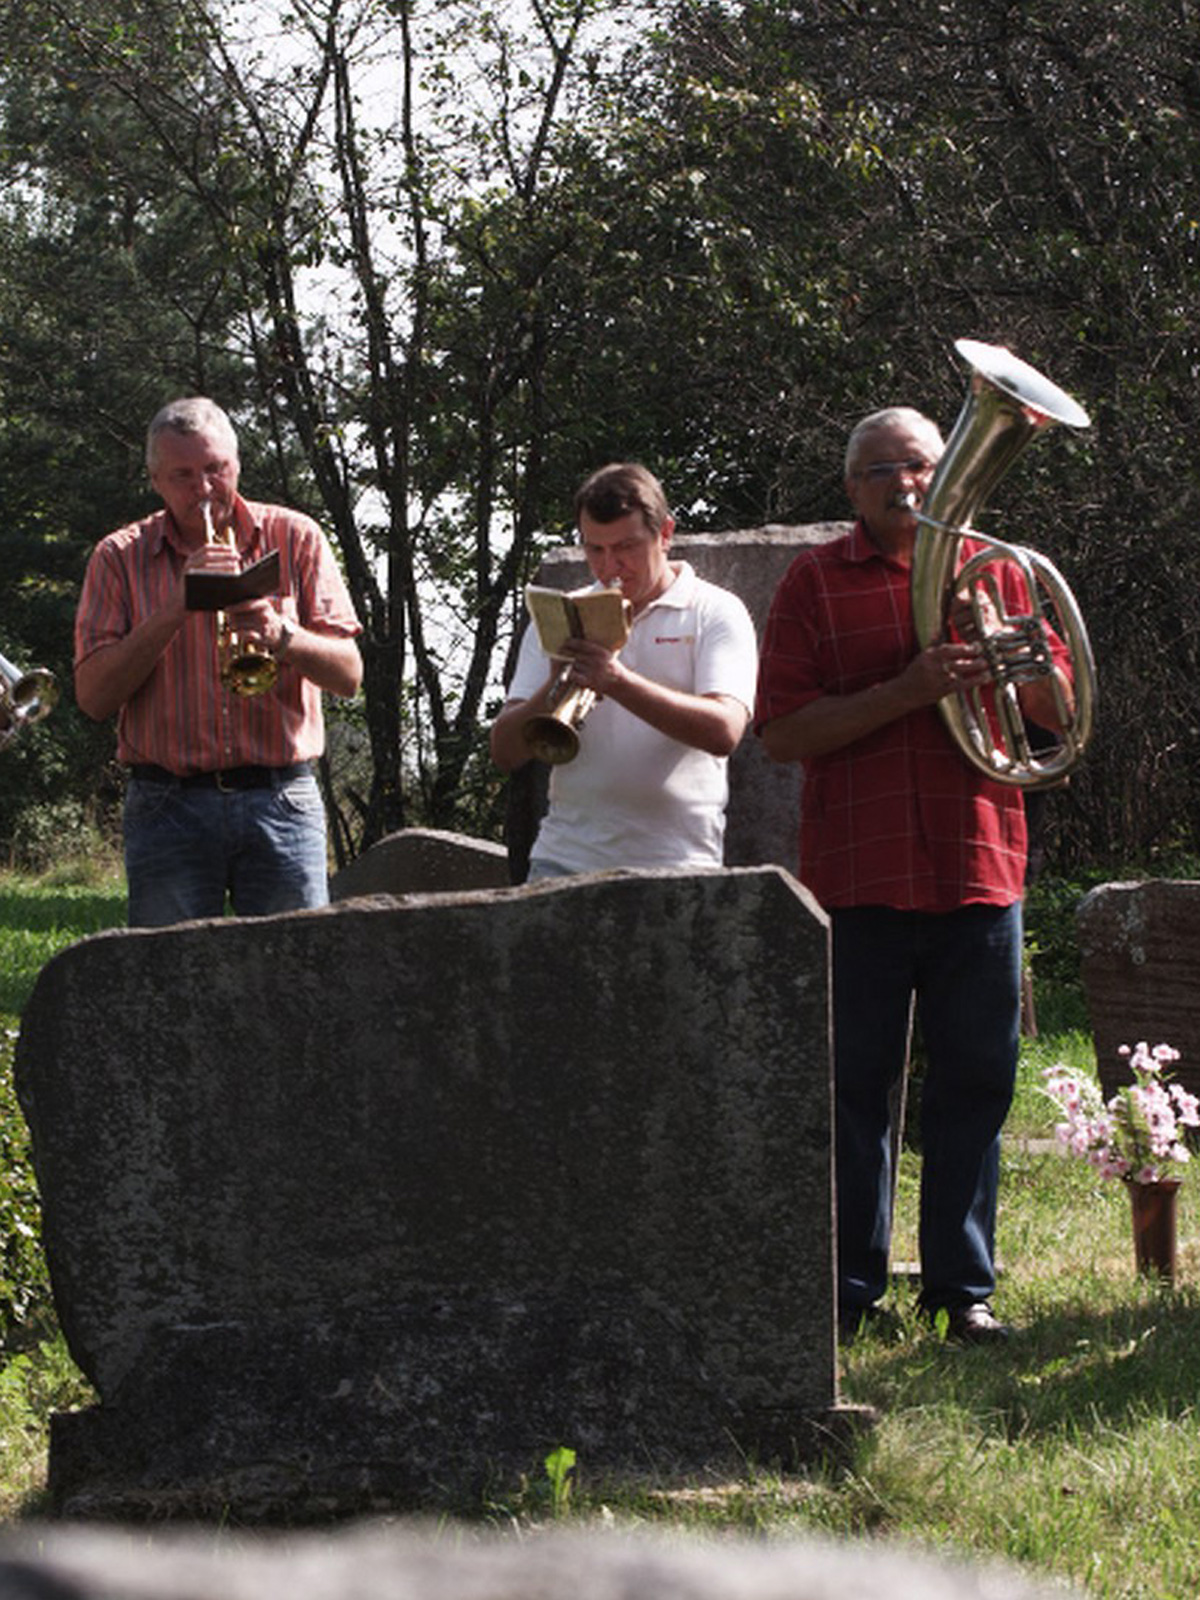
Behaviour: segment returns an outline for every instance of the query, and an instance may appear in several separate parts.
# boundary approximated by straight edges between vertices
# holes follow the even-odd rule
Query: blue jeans
[[[262,787],[227,791],[131,778],[124,807],[124,839],[130,926],[159,927],[190,919],[223,916],[227,894],[235,914],[253,916],[328,904],[325,814],[315,776],[307,773]]]
[[[911,1009],[915,1000],[926,1058],[921,1097],[922,1165],[920,1203],[921,1301],[926,1308],[952,1308],[989,1298],[995,1287],[994,1248],[1001,1129],[1012,1101],[1019,1041],[1022,920],[1020,903],[1007,907],[970,905],[945,914],[903,912],[877,907],[833,910],[833,959],[837,1221],[840,1305],[848,1311],[870,1305],[883,1294],[887,1283],[893,1185],[889,1096],[903,1070]]]

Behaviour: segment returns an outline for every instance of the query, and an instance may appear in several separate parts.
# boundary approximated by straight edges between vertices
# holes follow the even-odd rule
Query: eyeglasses
[[[864,467],[857,469],[855,475],[872,482],[884,482],[903,470],[913,476],[923,475],[932,471],[934,464],[921,458],[912,458],[900,461],[884,461],[871,463]]]

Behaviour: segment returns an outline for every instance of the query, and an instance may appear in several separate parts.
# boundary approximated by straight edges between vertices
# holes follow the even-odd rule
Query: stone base
[[[167,1330],[154,1339],[112,1402],[51,1418],[49,1492],[56,1516],[113,1520],[227,1519],[243,1524],[320,1522],[376,1513],[436,1507],[470,1513],[542,1476],[545,1456],[559,1444],[569,1446],[588,1474],[685,1474],[720,1466],[737,1473],[747,1461],[788,1471],[825,1457],[841,1457],[874,1416],[865,1408],[834,1406],[817,1415],[797,1403],[749,1414],[736,1408],[705,1371],[688,1331],[644,1296],[591,1296],[557,1303],[433,1295],[398,1309],[394,1318],[348,1316],[297,1329],[235,1323]]]

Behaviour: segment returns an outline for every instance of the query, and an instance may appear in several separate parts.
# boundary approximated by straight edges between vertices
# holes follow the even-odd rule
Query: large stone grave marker
[[[43,969],[23,1019],[16,1069],[44,1203],[44,1244],[68,1347],[100,1395],[94,1409],[53,1419],[49,1471],[52,1503],[64,1515],[301,1519],[424,1505],[480,1504],[487,1487],[532,1470],[560,1443],[591,1470],[692,1469],[725,1459],[794,1462],[847,1421],[836,1392],[831,1185],[827,920],[804,891],[779,869],[589,876],[517,891],[349,901],[322,911],[99,934],[61,953]]]

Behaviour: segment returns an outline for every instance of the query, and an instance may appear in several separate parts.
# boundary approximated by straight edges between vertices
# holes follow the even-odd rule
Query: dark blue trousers
[[[889,1096],[904,1067],[911,1009],[915,1001],[926,1061],[921,1093],[922,1167],[920,1201],[921,1303],[929,1309],[958,1306],[989,1298],[995,1289],[994,1244],[1001,1129],[1013,1097],[1019,1040],[1022,921],[1020,903],[1007,907],[971,905],[943,914],[897,911],[878,906],[832,911],[839,1304],[846,1311],[875,1303],[887,1286],[893,1185]]]

